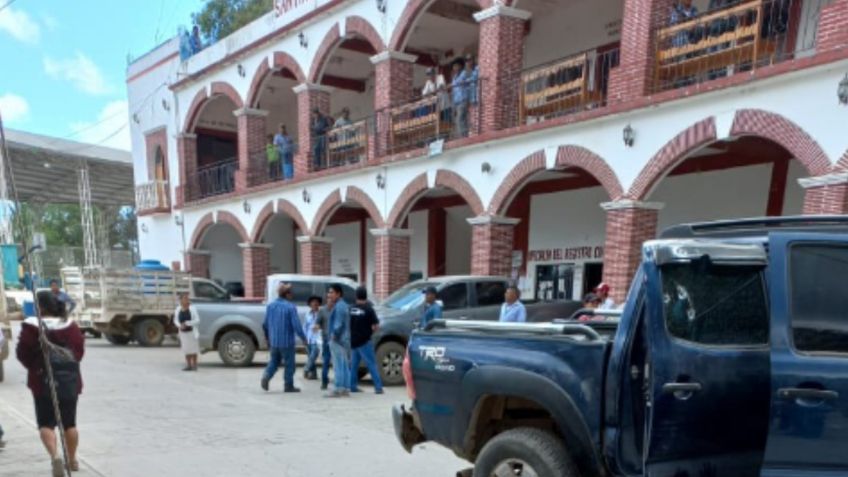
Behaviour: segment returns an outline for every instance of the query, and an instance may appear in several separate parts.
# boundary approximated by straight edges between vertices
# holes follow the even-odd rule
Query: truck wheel
[[[376,359],[380,372],[383,384],[389,386],[403,385],[404,381],[402,367],[406,349],[402,344],[395,342],[385,342],[378,347],[376,351]]]
[[[575,477],[580,476],[571,460],[562,441],[551,433],[543,430],[531,428],[517,428],[499,434],[490,440],[482,449],[476,461],[473,476],[478,477],[521,476],[548,477]]]
[[[165,336],[164,329],[164,325],[158,320],[154,318],[148,318],[140,321],[135,324],[134,331],[135,338],[141,347],[156,347],[161,346]]]
[[[108,342],[114,345],[126,345],[130,342],[130,337],[121,335],[117,335],[104,333],[104,336]]]
[[[222,361],[228,366],[241,367],[249,366],[252,362],[256,349],[253,339],[243,331],[233,330],[224,334],[218,342],[218,351]]]

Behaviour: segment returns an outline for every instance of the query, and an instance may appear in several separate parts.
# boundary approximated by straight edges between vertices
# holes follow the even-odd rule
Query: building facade
[[[729,2],[693,0],[698,15],[670,0],[313,0],[278,1],[273,12],[184,60],[175,38],[131,63],[127,73],[142,255],[221,281],[243,283],[247,297],[262,296],[266,274],[289,272],[345,275],[368,285],[382,298],[414,277],[469,273],[513,276],[530,298],[577,298],[603,279],[622,300],[640,257],[640,243],[679,222],[759,216],[848,213],[848,135],[848,0],[752,0]],[[266,144],[284,125],[292,139],[292,179],[267,160]],[[333,128],[314,128],[315,110],[334,119],[348,115]],[[445,79],[445,88],[423,94],[430,71]],[[474,65],[461,75],[452,67],[468,58]]]

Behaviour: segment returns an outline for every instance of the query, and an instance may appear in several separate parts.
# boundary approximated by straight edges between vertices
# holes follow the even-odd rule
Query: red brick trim
[[[346,18],[345,23],[345,36],[349,38],[352,34],[356,34],[360,36],[370,43],[377,53],[386,50],[385,43],[380,35],[370,22],[361,16],[354,15]]]
[[[126,81],[127,84],[141,77],[163,65],[169,62],[180,55],[178,51],[166,56],[155,63],[127,78]]]
[[[226,224],[232,226],[240,236],[240,242],[250,242],[250,237],[238,218],[229,212],[225,211],[217,211],[217,221],[215,221],[213,213],[209,213],[204,216],[195,228],[190,242],[192,249],[200,248],[200,243],[208,229],[217,224]]]
[[[577,167],[587,172],[600,182],[606,191],[612,201],[624,196],[623,188],[614,170],[599,156],[593,152],[580,146],[568,145],[560,147],[557,154],[556,165],[557,168],[571,167]]]
[[[284,215],[291,219],[303,234],[307,234],[309,230],[305,220],[296,207],[289,201],[285,199],[279,199],[277,202],[277,213],[274,212],[274,201],[271,201],[264,206],[259,213],[251,234],[253,243],[261,243],[267,226],[276,215]]]
[[[166,127],[161,127],[152,132],[145,135],[147,174],[147,179],[150,181],[156,180],[155,173],[155,161],[157,148],[161,151],[163,159],[165,176],[163,180],[168,181],[170,176],[168,152],[168,139]]]
[[[313,220],[313,225],[309,235],[316,236],[320,236],[324,231],[325,226],[337,208],[341,206],[342,202],[340,189],[337,189],[324,200],[318,210]]]
[[[298,84],[302,83],[306,81],[306,77],[299,63],[292,56],[285,52],[279,51],[275,51],[273,58],[273,68],[281,70],[285,69],[290,71],[295,77]]]
[[[346,200],[355,202],[364,208],[373,222],[374,222],[377,228],[381,228],[385,227],[385,224],[379,209],[368,194],[361,189],[355,186],[347,186]]]
[[[319,83],[320,76],[322,75],[326,62],[328,61],[336,47],[341,40],[340,26],[337,22],[327,33],[322,41],[313,58],[308,81],[312,83]]]
[[[436,174],[435,186],[448,188],[454,191],[462,197],[472,210],[473,215],[477,216],[484,215],[485,208],[481,200],[473,187],[463,178],[454,172],[447,170],[439,169]]]
[[[396,200],[387,220],[387,226],[391,228],[401,228],[402,224],[409,212],[421,196],[422,196],[429,190],[426,172],[422,173],[410,182],[403,190]]]
[[[236,105],[236,109],[244,108],[244,103],[241,97],[235,88],[228,83],[219,81],[217,82],[212,82],[210,89],[210,97],[213,97],[217,95],[222,95],[226,96]]]
[[[838,162],[834,168],[834,170],[848,170],[848,150],[846,150],[842,157]]]
[[[256,108],[258,103],[259,97],[261,96],[262,86],[271,69],[266,58],[260,64],[253,76],[247,97],[247,101],[250,108]]]
[[[650,159],[631,186],[626,196],[635,200],[644,200],[661,180],[691,152],[717,139],[716,128],[714,117],[710,117],[692,125],[672,139]]]
[[[405,49],[408,37],[421,16],[434,2],[434,0],[412,0],[407,3],[394,29],[389,45],[389,49],[395,51],[402,51]],[[480,8],[486,8],[491,5],[492,0],[476,0]],[[512,4],[511,0],[505,3]]]
[[[755,109],[745,109],[737,111],[730,133],[733,136],[756,136],[768,139],[780,145],[786,149],[803,164],[809,174],[815,176],[827,174],[831,169],[831,162],[819,145],[814,139],[795,123],[780,115],[766,111]]]
[[[287,53],[280,51],[273,53],[273,62],[270,66],[267,59],[261,63],[254,74],[247,97],[249,107],[256,108],[260,98],[263,84],[268,75],[275,70],[288,70],[294,77],[298,85],[307,81],[302,69],[295,59]]]
[[[547,169],[546,164],[546,158],[544,150],[539,150],[526,157],[513,167],[496,191],[489,205],[489,213],[495,215],[503,215],[515,196],[520,192],[523,187],[530,178],[538,173]]]
[[[204,87],[199,90],[194,97],[188,109],[184,125],[184,133],[193,133],[196,121],[200,115],[200,113],[208,98],[206,88]]]

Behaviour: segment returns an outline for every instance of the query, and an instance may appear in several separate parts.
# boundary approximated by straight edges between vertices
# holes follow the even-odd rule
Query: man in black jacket
[[[383,394],[383,388],[379,371],[376,364],[375,350],[371,339],[373,334],[379,327],[379,321],[372,306],[368,301],[366,287],[359,287],[356,291],[356,303],[350,307],[352,360],[351,365],[351,381],[350,388],[351,392],[361,392],[358,388],[358,372],[360,361],[364,360],[367,368],[374,384],[376,394]]]

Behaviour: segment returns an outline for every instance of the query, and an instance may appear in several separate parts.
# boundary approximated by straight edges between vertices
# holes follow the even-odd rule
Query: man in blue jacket
[[[350,321],[349,307],[342,298],[343,290],[340,284],[331,284],[327,293],[328,310],[330,314],[328,331],[334,372],[334,390],[326,395],[326,397],[348,397],[350,393],[350,372],[351,350]]]
[[[278,288],[278,298],[267,306],[265,319],[263,323],[263,329],[270,348],[270,360],[264,372],[261,382],[262,388],[267,392],[269,382],[273,377],[281,363],[285,365],[284,374],[284,392],[300,392],[300,389],[294,386],[295,360],[295,334],[306,344],[307,339],[299,319],[296,307],[288,299],[291,285],[281,284]]]

